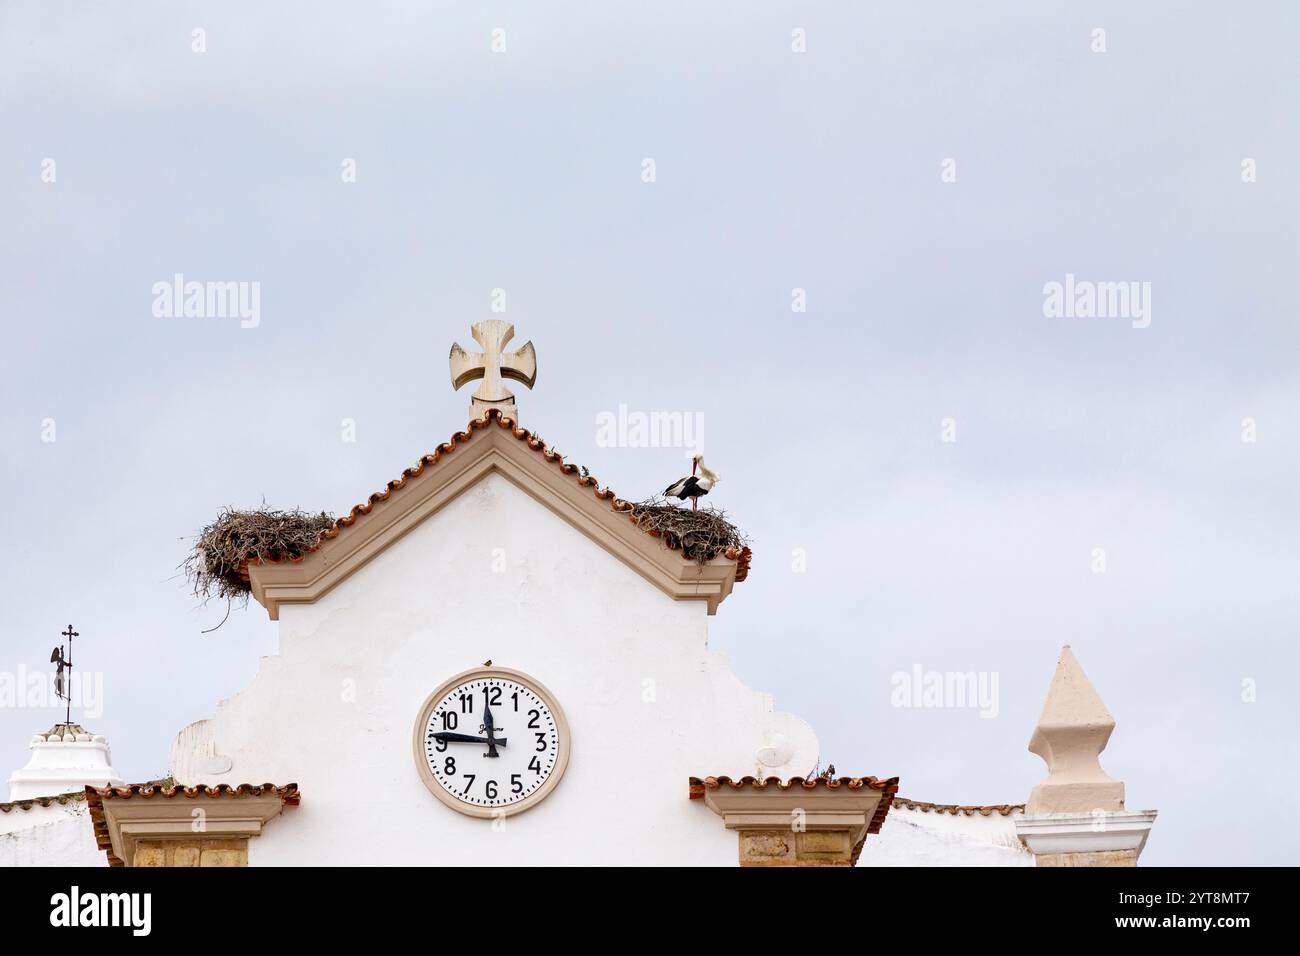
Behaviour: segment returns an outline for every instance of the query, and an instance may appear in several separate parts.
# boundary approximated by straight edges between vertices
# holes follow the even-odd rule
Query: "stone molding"
[[[177,858],[173,843],[182,843],[200,850],[223,851],[217,858],[227,861],[203,865],[247,865],[247,839],[260,835],[265,825],[287,805],[297,805],[299,794],[293,785],[284,788],[266,787],[248,791],[228,788],[206,789],[85,788],[98,843],[107,852],[110,866],[179,866],[202,865],[196,862],[165,862]],[[231,853],[241,847],[228,841],[243,841],[243,863],[231,863]],[[137,863],[137,855],[142,847],[152,847]],[[161,853],[155,851],[161,844],[168,844]]]
[[[1027,815],[1015,820],[1016,835],[1034,855],[1038,866],[1133,866],[1141,854],[1158,811],[1097,811],[1085,813],[1051,813]]]
[[[725,828],[738,831],[738,858],[741,866],[853,866],[870,832],[878,832],[893,795],[887,787],[898,788],[893,780],[879,790],[867,785],[858,788],[796,785],[787,787],[771,786],[735,788],[729,785],[705,788],[695,797],[723,818]]]
[[[473,439],[455,445],[455,450],[407,480],[401,492],[375,504],[370,513],[298,560],[252,563],[247,568],[253,597],[267,609],[272,620],[278,619],[281,605],[314,602],[476,483],[496,471],[675,600],[704,600],[711,615],[734,587],[738,563],[720,556],[702,565],[665,546],[662,540],[647,533],[590,488],[581,484],[494,420],[473,430]]]

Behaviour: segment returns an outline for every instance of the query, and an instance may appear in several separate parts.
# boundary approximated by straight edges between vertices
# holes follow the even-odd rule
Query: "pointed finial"
[[[1032,790],[1025,813],[1089,812],[1098,809],[1108,811],[1122,810],[1124,805],[1124,784],[1107,775],[1100,765],[1099,756],[1106,746],[1115,725],[1114,720],[1081,667],[1068,645],[1062,649],[1043,709],[1028,748],[1047,762],[1049,776]]]

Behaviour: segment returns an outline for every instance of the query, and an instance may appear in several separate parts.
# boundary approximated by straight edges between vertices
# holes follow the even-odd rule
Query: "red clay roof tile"
[[[971,816],[978,814],[982,816],[989,816],[994,813],[1005,816],[1018,812],[1023,812],[1025,804],[1006,805],[952,805],[938,804],[908,799],[900,796],[894,798],[895,805],[904,809],[945,814]]]
[[[14,810],[30,810],[33,806],[48,807],[55,803],[61,805],[85,800],[85,793],[75,792],[41,797],[29,798],[21,800],[0,803],[0,812],[10,812]]]
[[[501,414],[500,409],[489,409],[484,417],[468,422],[467,431],[456,432],[449,441],[438,446],[433,453],[422,456],[415,466],[405,469],[399,477],[388,482],[384,490],[371,494],[365,502],[355,505],[348,514],[337,518],[333,527],[322,533],[320,541],[313,547],[305,550],[302,555],[278,559],[264,558],[260,562],[277,563],[302,561],[305,555],[314,551],[371,512],[376,504],[383,502],[406,485],[409,479],[420,476],[428,466],[435,465],[445,455],[453,453],[458,446],[472,440],[474,433],[489,427],[494,422],[560,469],[563,474],[573,476],[579,486],[591,488],[597,499],[609,501],[612,510],[619,513],[627,513],[630,521],[633,504],[621,499],[609,488],[602,489],[594,475],[583,476],[577,466],[565,462],[559,454],[549,450],[530,431],[520,428],[514,420]],[[746,580],[752,557],[751,548],[742,549],[728,548],[721,556],[737,563],[736,582]],[[646,531],[650,536],[661,537],[658,531]],[[259,562],[255,557],[248,563]]]

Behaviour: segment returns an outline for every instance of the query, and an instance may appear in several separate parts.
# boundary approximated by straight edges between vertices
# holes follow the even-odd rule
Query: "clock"
[[[570,740],[567,721],[556,699],[540,682],[516,670],[486,665],[450,678],[427,697],[414,723],[413,750],[420,776],[427,788],[445,804],[462,813],[489,819],[519,813],[536,805],[555,788],[567,767]]]

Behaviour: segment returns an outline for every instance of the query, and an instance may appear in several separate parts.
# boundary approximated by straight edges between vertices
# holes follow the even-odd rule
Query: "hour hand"
[[[489,738],[482,736],[477,736],[451,732],[429,732],[428,738],[446,742],[456,742],[485,744],[489,743]],[[506,740],[502,738],[493,738],[497,746],[506,746]]]

